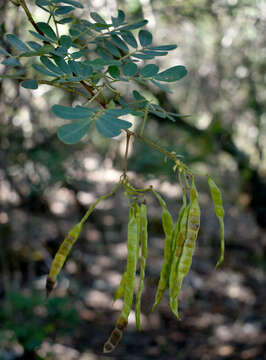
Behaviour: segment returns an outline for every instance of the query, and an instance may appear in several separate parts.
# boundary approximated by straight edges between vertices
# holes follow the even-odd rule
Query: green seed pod
[[[78,223],[71,229],[66,237],[60,246],[55,256],[51,266],[49,274],[47,278],[46,285],[46,294],[47,298],[48,298],[53,289],[54,286],[56,282],[56,279],[60,271],[63,266],[67,256],[69,253],[72,247],[77,240],[80,233],[82,229],[82,224]]]
[[[143,284],[145,275],[145,271],[147,252],[147,242],[148,238],[147,225],[147,213],[146,204],[142,203],[140,207],[140,218],[141,228],[140,237],[141,249],[140,270],[140,278],[138,290],[136,300],[136,306],[135,310],[136,324],[138,330],[141,330],[140,322],[141,298],[143,288]]]
[[[152,312],[160,302],[167,286],[170,272],[170,268],[172,257],[172,250],[171,252],[172,244],[173,226],[173,222],[172,217],[168,210],[164,201],[158,193],[153,190],[153,192],[158,199],[163,210],[162,213],[162,221],[163,229],[165,234],[164,247],[164,262],[162,266],[161,272],[156,294],[155,297],[155,301],[152,310]]]
[[[124,322],[128,322],[128,318],[132,306],[134,291],[134,286],[136,274],[137,261],[138,257],[139,245],[139,230],[138,221],[139,207],[135,202],[131,205],[129,213],[128,234],[128,239],[127,244],[128,252],[126,270],[125,280],[124,295],[124,301],[121,313],[118,319],[118,323]]]
[[[221,193],[219,189],[213,180],[208,175],[208,183],[210,190],[214,206],[215,213],[218,219],[220,224],[220,228],[221,246],[220,257],[216,265],[216,267],[218,267],[224,259],[224,246],[225,248],[224,241],[224,211],[222,197]]]
[[[188,205],[180,210],[179,220],[179,231],[177,235],[175,248],[173,253],[173,257],[171,265],[171,269],[169,279],[169,289],[170,307],[172,312],[179,318],[178,313],[178,296],[179,290],[177,286],[178,272],[178,268],[180,260],[182,254],[187,233],[187,228],[188,218],[190,206]]]

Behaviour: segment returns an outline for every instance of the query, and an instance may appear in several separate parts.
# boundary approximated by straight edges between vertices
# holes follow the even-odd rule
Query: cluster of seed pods
[[[116,348],[122,338],[128,322],[128,318],[133,305],[136,277],[139,261],[140,275],[135,304],[136,327],[140,330],[141,299],[144,282],[148,243],[148,230],[147,209],[145,195],[148,191],[157,198],[162,209],[161,217],[164,234],[164,261],[162,267],[152,310],[159,304],[167,287],[169,287],[169,303],[171,311],[179,320],[178,307],[178,297],[184,279],[190,269],[200,225],[200,209],[198,195],[193,175],[179,172],[179,181],[183,191],[183,202],[175,224],[164,200],[151,186],[145,189],[136,189],[129,182],[127,177],[123,176],[116,187],[109,193],[98,198],[91,206],[81,221],[72,228],[57,251],[51,266],[50,272],[47,278],[46,289],[48,297],[56,283],[56,279],[72,247],[78,238],[84,223],[99,202],[113,195],[119,187],[123,185],[129,204],[129,215],[127,237],[127,260],[126,267],[119,286],[114,295],[114,300],[123,299],[122,309],[115,326],[103,348],[104,353],[110,353]],[[215,213],[219,220],[221,233],[221,254],[217,266],[223,261],[224,253],[224,212],[221,194],[219,189],[212,179],[208,176],[208,182],[214,206]]]

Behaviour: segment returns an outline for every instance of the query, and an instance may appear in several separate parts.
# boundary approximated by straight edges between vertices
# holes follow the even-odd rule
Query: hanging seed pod
[[[139,248],[139,222],[140,216],[139,211],[139,207],[135,201],[130,207],[129,213],[128,234],[127,244],[128,252],[126,269],[125,276],[125,283],[123,291],[123,305],[122,310],[119,317],[117,321],[116,327],[111,334],[107,341],[104,345],[104,352],[112,352],[116,347],[119,343],[122,337],[125,328],[127,324],[129,315],[132,307],[133,298],[134,294],[134,287]]]
[[[216,267],[218,267],[224,259],[224,246],[225,248],[224,241],[224,211],[222,197],[221,193],[218,187],[212,179],[208,175],[208,183],[210,190],[214,206],[215,213],[218,219],[220,224],[220,228],[221,246],[220,257],[216,265]]]
[[[173,224],[172,217],[167,208],[166,204],[160,195],[153,190],[152,191],[158,199],[163,210],[162,213],[162,223],[165,236],[164,245],[164,262],[162,266],[161,272],[154,303],[152,310],[152,312],[160,302],[167,286],[169,277],[171,260],[172,256],[171,248],[172,244]]]
[[[66,259],[72,247],[77,240],[80,233],[82,229],[82,224],[78,223],[71,229],[61,245],[60,246],[55,256],[51,266],[49,274],[47,278],[46,285],[46,297],[48,298],[53,289],[56,282],[56,279],[63,266]]]
[[[140,207],[140,222],[141,226],[140,233],[141,257],[140,262],[140,278],[138,290],[136,300],[135,317],[136,315],[136,325],[139,331],[140,330],[141,330],[140,322],[141,298],[143,288],[143,284],[145,275],[145,271],[147,252],[147,242],[148,238],[147,227],[147,213],[146,204],[142,203]]]

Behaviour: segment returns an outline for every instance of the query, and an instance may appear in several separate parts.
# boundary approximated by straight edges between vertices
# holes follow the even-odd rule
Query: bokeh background
[[[151,313],[163,252],[163,233],[160,221],[160,209],[154,199],[148,197],[149,233],[149,250],[142,310],[143,331],[137,333],[132,312],[124,338],[115,352],[107,357],[102,352],[102,346],[112,329],[121,308],[121,301],[113,302],[112,297],[124,270],[126,257],[127,204],[122,192],[101,203],[89,219],[63,270],[52,298],[46,303],[44,293],[45,280],[54,254],[67,231],[78,221],[92,202],[112,188],[120,177],[125,143],[124,138],[108,141],[93,133],[77,146],[66,146],[57,139],[56,130],[60,122],[50,112],[50,106],[56,103],[71,105],[79,100],[60,90],[43,85],[35,92],[21,88],[16,80],[4,79],[0,84],[0,360],[24,359],[85,360],[108,359],[174,359],[187,360],[244,359],[265,359],[266,345],[266,185],[265,181],[266,165],[265,153],[266,129],[266,3],[262,0],[127,0],[81,0],[85,8],[76,14],[89,19],[89,11],[97,11],[108,20],[119,8],[125,11],[130,20],[149,19],[148,29],[153,33],[155,44],[177,43],[180,47],[158,62],[162,68],[177,65],[186,65],[189,75],[171,87],[174,93],[168,95],[152,87],[136,88],[147,97],[156,99],[165,109],[188,115],[173,123],[165,119],[149,118],[145,135],[171,151],[176,151],[196,173],[202,209],[201,229],[191,271],[185,280],[180,298],[180,322],[169,312],[167,295],[155,311]],[[135,141],[129,155],[129,177],[136,186],[153,185],[166,199],[172,214],[176,216],[181,203],[179,186],[171,168],[161,155]],[[213,212],[206,180],[207,173],[213,176],[223,192],[226,213],[225,220],[226,254],[224,263],[218,270],[214,269],[219,253],[219,224]],[[0,1],[0,45],[6,48],[4,33],[16,33],[23,41],[30,40],[27,30],[31,29],[22,10],[5,1]],[[31,2],[27,1],[36,21],[46,21],[46,15]],[[0,74],[7,70],[0,64]]]

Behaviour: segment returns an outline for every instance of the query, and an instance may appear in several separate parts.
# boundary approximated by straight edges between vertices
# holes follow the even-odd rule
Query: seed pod
[[[56,282],[56,279],[60,271],[63,266],[67,256],[69,253],[72,247],[77,240],[80,233],[82,229],[82,224],[78,223],[71,229],[66,237],[60,246],[55,256],[51,266],[49,274],[47,278],[46,285],[46,297],[48,298],[53,289],[54,286]]]
[[[140,269],[140,278],[138,290],[136,300],[136,306],[135,310],[136,324],[138,330],[141,330],[140,322],[141,298],[145,274],[145,270],[147,253],[147,241],[148,237],[147,228],[147,213],[146,204],[142,203],[140,207],[140,222],[141,226],[140,235],[141,250]]]
[[[219,189],[213,180],[208,175],[208,183],[210,190],[214,206],[215,213],[218,219],[220,224],[220,228],[221,246],[220,257],[216,265],[216,267],[218,267],[224,259],[224,211],[222,197],[221,193]]]
[[[168,282],[170,271],[171,260],[172,256],[171,249],[172,242],[173,226],[173,222],[172,217],[168,210],[164,201],[158,193],[153,190],[153,192],[158,199],[163,210],[162,213],[162,221],[163,229],[165,234],[164,247],[164,262],[162,266],[161,272],[154,303],[152,310],[152,312],[160,302],[162,298]]]
[[[127,322],[120,322],[122,323],[117,323],[115,328],[114,329],[106,342],[105,342],[103,350],[104,353],[109,353],[113,351],[118,345],[122,338],[124,332],[127,325]]]
[[[171,269],[169,279],[169,289],[170,307],[172,312],[179,318],[178,313],[178,296],[179,290],[177,286],[178,272],[178,268],[180,260],[182,254],[187,233],[187,228],[188,218],[190,207],[188,204],[186,207],[181,209],[178,221],[180,225],[179,226],[179,230],[176,236],[176,243],[174,251],[171,265]]]
[[[121,279],[120,284],[115,293],[113,297],[114,301],[118,300],[119,299],[123,298],[124,292],[126,281],[126,273],[125,271]]]
[[[128,252],[126,270],[125,280],[124,295],[124,301],[121,313],[118,320],[118,323],[127,322],[130,311],[132,306],[134,291],[134,286],[136,274],[137,261],[138,257],[139,245],[139,233],[138,218],[139,206],[134,202],[131,206],[129,214],[128,233],[128,239],[127,244]]]
[[[178,295],[181,288],[184,277],[186,276],[191,266],[194,251],[197,237],[200,225],[200,209],[198,199],[198,195],[193,179],[192,185],[190,191],[190,201],[187,222],[186,236],[181,255],[178,262],[177,275],[177,279],[176,286],[173,297],[170,303],[172,310],[178,318],[178,299],[174,297],[174,295]]]

